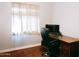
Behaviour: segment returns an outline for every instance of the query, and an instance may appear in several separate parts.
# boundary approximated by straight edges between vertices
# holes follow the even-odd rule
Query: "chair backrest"
[[[50,28],[48,29],[52,32],[56,32],[54,33],[59,32],[59,25],[56,25],[46,24],[46,28]]]
[[[49,41],[49,30],[46,28],[42,28],[41,31],[41,35],[43,40],[45,41]]]

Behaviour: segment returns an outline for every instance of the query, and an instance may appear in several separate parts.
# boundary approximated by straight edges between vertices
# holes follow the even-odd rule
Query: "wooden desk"
[[[66,36],[64,36],[60,39],[59,40],[69,43],[71,43],[79,41],[79,39],[78,38],[74,38]]]
[[[61,43],[60,44],[60,56],[67,57],[72,57],[79,56],[79,39],[66,36],[64,36],[60,39],[59,39]]]
[[[78,38],[74,38],[66,36],[61,36],[63,37],[59,39],[60,41],[60,56],[65,56],[63,57],[69,56],[67,57],[72,56],[79,56],[79,39]],[[57,37],[51,34],[48,35],[53,39],[54,38],[55,38]]]

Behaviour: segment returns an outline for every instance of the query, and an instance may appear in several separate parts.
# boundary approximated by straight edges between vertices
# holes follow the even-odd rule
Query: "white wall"
[[[0,3],[0,49],[5,49],[13,47],[11,46],[12,44],[10,43],[12,43],[10,39],[10,25],[11,17],[10,19],[11,16],[10,15],[11,11],[10,13],[11,8],[10,10],[10,4],[8,3]]]
[[[41,11],[40,16],[41,20],[40,24],[41,22],[41,28],[43,25],[43,27],[47,24],[49,24],[53,21],[51,20],[52,18],[51,14],[52,15],[51,11],[52,13],[52,7],[51,9],[52,3],[50,2],[48,3],[42,3],[41,7],[40,5],[41,9],[40,8]]]
[[[24,36],[24,38],[17,40],[19,39],[11,39],[11,3],[7,3],[7,2],[4,3],[0,2],[0,50],[11,48],[19,47],[24,46],[36,44],[41,42],[41,36],[40,35],[36,35],[34,36],[35,35],[27,36],[29,35]],[[40,6],[40,27],[45,27],[43,26],[47,23],[50,23],[52,21],[48,19],[52,18],[50,17],[51,13],[50,15],[51,11],[50,5],[52,4],[49,3],[35,3],[31,2],[31,4],[41,5]]]
[[[52,12],[53,10],[52,15],[52,23],[55,24],[59,24],[61,28],[60,29],[64,36],[65,35],[77,38],[79,38],[79,3],[73,2],[75,3],[67,2],[58,2],[56,3],[52,3]]]

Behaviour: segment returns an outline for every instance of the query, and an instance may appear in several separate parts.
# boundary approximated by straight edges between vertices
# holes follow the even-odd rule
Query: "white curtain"
[[[40,33],[40,29],[39,22],[40,24],[39,19],[39,6],[37,5],[28,4],[24,3],[12,3],[12,29],[11,29],[13,34],[36,34]]]
[[[29,42],[28,42],[29,43],[31,40],[30,39],[34,39],[32,38],[32,35],[29,35],[29,34],[39,34],[40,33],[40,26],[39,25],[40,25],[40,21],[39,21],[39,8],[40,6],[39,5],[26,4],[26,3],[12,3],[12,26],[11,26],[12,37],[11,38],[12,39],[12,43],[14,47],[17,47],[23,45],[23,44],[28,44],[23,42],[27,42],[28,39],[29,39]],[[36,35],[35,36],[36,36]],[[34,36],[33,36],[34,37]]]

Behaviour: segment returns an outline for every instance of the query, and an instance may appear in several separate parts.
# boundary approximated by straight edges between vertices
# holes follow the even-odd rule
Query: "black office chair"
[[[49,40],[48,36],[49,32],[50,31],[46,28],[42,28],[41,30],[41,34],[42,38],[41,45],[42,49],[41,47],[42,52],[42,56],[49,56],[49,52],[50,53],[48,48],[49,44],[48,42]]]
[[[53,39],[49,36],[50,30],[46,28],[42,28],[41,33],[42,39],[41,43],[42,49],[42,55],[45,56],[51,56],[52,57],[59,56],[59,49],[60,43],[58,39]]]
[[[41,31],[42,41],[42,45],[48,46],[49,44],[48,43],[49,41],[49,37],[48,33],[49,35],[49,30],[46,28],[42,28]]]

